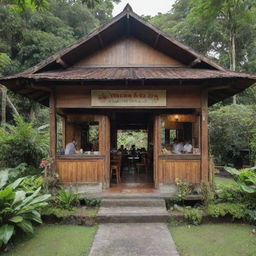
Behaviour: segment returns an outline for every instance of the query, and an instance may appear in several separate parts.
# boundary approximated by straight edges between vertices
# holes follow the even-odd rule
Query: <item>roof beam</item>
[[[60,64],[63,68],[67,68],[70,66],[60,57],[62,56],[57,56],[55,60],[56,62],[56,63]]]
[[[159,39],[161,35],[161,33],[158,33],[156,36],[154,43],[154,48],[156,48],[159,41]]]
[[[200,63],[201,63],[201,59],[197,58],[193,60],[189,65],[189,67],[193,68],[195,66]]]
[[[36,85],[32,84],[29,84],[31,85],[27,85],[27,88],[31,89],[30,88],[43,91],[50,92],[51,93],[53,91],[52,88],[47,87],[43,86]]]
[[[126,15],[126,34],[128,38],[130,35],[130,16],[128,12]]]
[[[97,37],[101,47],[103,48],[104,47],[104,43],[102,38],[99,32],[97,36]]]
[[[219,90],[228,89],[232,86],[230,85],[220,85],[216,86],[208,87],[208,89],[206,90],[210,91],[214,91]]]

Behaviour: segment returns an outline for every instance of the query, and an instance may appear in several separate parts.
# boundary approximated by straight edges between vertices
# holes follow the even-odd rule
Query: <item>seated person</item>
[[[184,145],[183,148],[183,153],[192,153],[193,151],[193,146],[192,146],[190,141],[188,140],[186,140]]]
[[[179,154],[181,154],[183,150],[183,142],[181,141],[176,140],[178,139],[174,139],[174,142],[172,146],[172,153]]]
[[[137,154],[136,150],[135,145],[132,145],[130,151],[131,156],[132,155],[136,155]]]
[[[119,149],[117,150],[122,153],[124,152],[124,145],[121,145]]]
[[[75,138],[73,138],[72,142],[68,143],[66,146],[65,151],[65,155],[69,155],[76,154],[76,147],[77,143]]]

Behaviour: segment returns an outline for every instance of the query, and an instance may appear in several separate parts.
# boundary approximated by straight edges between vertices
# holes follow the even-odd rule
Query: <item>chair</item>
[[[116,155],[118,156],[113,156],[111,160],[110,171],[111,179],[113,175],[114,177],[115,175],[116,179],[117,184],[121,183],[121,179],[120,175],[121,169],[122,156]]]
[[[140,171],[141,166],[142,167],[146,170],[146,174],[148,171],[148,167],[147,160],[146,156],[145,156],[141,158],[141,162],[137,163],[136,164],[136,168],[138,175]]]

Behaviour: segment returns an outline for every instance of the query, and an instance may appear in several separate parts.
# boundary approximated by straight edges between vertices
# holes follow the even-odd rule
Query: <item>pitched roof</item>
[[[228,71],[218,64],[196,52],[189,47],[179,42],[140,17],[133,12],[129,4],[128,4],[123,11],[109,22],[96,29],[78,41],[62,50],[35,66],[21,73],[0,79],[0,81],[13,91],[18,90],[18,92],[38,101],[47,104],[44,96],[30,87],[31,92],[16,86],[20,84],[43,81],[82,81],[89,82],[93,81],[126,80],[147,80],[162,81],[164,80],[169,82],[195,80],[222,79],[231,80],[235,79],[240,85],[224,92],[221,97],[214,95],[215,100],[211,100],[211,104],[228,97],[243,90],[251,85],[256,76]],[[71,68],[75,63],[119,39],[124,36],[128,37],[131,36],[140,40],[157,50],[183,63],[187,67],[183,68],[164,68],[154,67],[148,68],[144,67],[138,68],[122,68],[118,67],[102,68]]]

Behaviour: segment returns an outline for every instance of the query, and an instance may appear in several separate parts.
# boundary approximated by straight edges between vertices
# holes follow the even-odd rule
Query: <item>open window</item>
[[[99,154],[99,122],[94,119],[92,115],[92,117],[85,115],[68,115],[66,119],[65,126],[65,133],[64,135],[65,139],[65,143],[64,147],[69,143],[71,143],[75,138],[76,142],[76,154]],[[64,149],[61,151],[64,152]]]
[[[166,114],[161,117],[161,154],[200,154],[200,116],[195,113],[193,114],[184,114],[176,113],[174,114]]]

